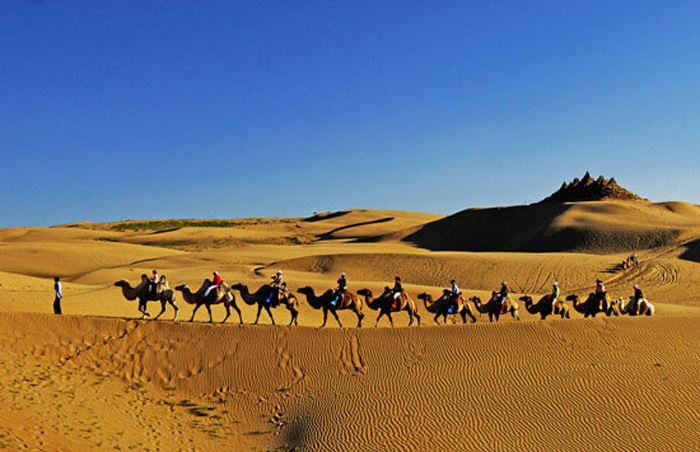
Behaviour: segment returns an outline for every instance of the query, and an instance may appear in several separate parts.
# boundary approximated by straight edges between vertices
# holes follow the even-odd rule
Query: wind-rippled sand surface
[[[295,448],[364,450],[555,449],[697,450],[700,446],[700,267],[697,250],[699,223],[698,207],[680,203],[600,203],[571,204],[547,223],[547,230],[529,229],[517,246],[528,249],[539,234],[562,248],[559,252],[472,251],[455,249],[470,243],[429,236],[464,232],[478,211],[449,217],[393,211],[352,211],[304,219],[259,219],[195,222],[183,220],[0,230],[0,448],[52,450],[217,450],[227,447],[260,450]],[[654,318],[619,317],[584,319],[574,311],[571,320],[550,319],[543,322],[520,306],[521,323],[508,318],[491,325],[483,314],[476,324],[437,326],[419,301],[422,326],[406,328],[407,315],[395,314],[396,329],[372,328],[377,312],[365,309],[364,328],[339,328],[332,317],[325,330],[317,330],[323,316],[300,296],[300,327],[272,326],[264,313],[259,326],[239,326],[235,312],[226,324],[205,325],[206,311],[201,308],[194,323],[186,323],[192,311],[177,292],[180,317],[174,324],[170,307],[158,322],[136,320],[136,303],[125,301],[113,283],[123,277],[133,282],[156,266],[174,285],[186,283],[195,288],[216,268],[228,283],[243,282],[256,289],[277,268],[283,269],[292,289],[311,284],[318,294],[334,286],[339,271],[348,271],[352,291],[365,287],[378,291],[400,273],[412,298],[424,290],[436,294],[455,276],[468,296],[486,297],[506,277],[514,293],[536,297],[547,292],[554,278],[560,282],[563,294],[586,295],[596,277],[604,278],[613,297],[630,295],[632,284],[639,282],[658,311]],[[629,270],[619,268],[636,230],[650,248],[637,250],[642,264]],[[64,317],[51,316],[52,275],[64,278]],[[237,299],[247,325],[255,318],[255,309]],[[289,323],[289,313],[283,308],[273,311],[277,324]],[[438,251],[417,247],[408,237],[436,243]],[[348,311],[339,313],[344,326],[354,326],[358,319]],[[213,306],[215,322],[223,319],[223,307]]]

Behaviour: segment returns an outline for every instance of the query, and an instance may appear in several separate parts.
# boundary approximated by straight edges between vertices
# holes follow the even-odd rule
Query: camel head
[[[367,288],[364,288],[357,291],[358,296],[359,295],[371,298],[373,297],[373,294],[371,290]]]
[[[480,297],[476,296],[473,296],[468,299],[473,302],[473,303],[477,305],[481,304],[481,300]]]
[[[248,289],[246,285],[241,283],[236,283],[230,287],[231,289],[240,291],[242,290],[246,290]]]
[[[425,292],[417,295],[417,298],[424,301],[428,300],[432,297],[427,293]]]
[[[305,295],[313,295],[314,293],[314,289],[309,286],[305,286],[298,289],[297,292],[298,293]]]
[[[128,281],[127,281],[123,279],[114,283],[114,286],[119,287],[123,287],[128,284]]]
[[[188,284],[181,284],[175,287],[176,292],[177,291],[183,291],[187,289],[189,289],[187,285]]]
[[[579,301],[579,297],[575,294],[571,294],[566,297],[566,301],[578,302]]]
[[[527,295],[524,295],[520,297],[519,300],[524,302],[527,304],[531,304],[533,301],[531,297]]]

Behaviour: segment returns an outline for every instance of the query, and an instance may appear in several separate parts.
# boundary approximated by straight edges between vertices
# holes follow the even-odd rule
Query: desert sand
[[[685,203],[608,200],[489,209],[470,209],[448,217],[414,212],[354,210],[297,218],[132,221],[5,229],[0,235],[0,448],[51,450],[213,450],[231,446],[255,450],[304,448],[357,450],[560,449],[691,450],[700,446],[700,207]],[[366,309],[365,327],[358,330],[354,313],[340,310],[341,329],[332,317],[321,331],[322,311],[312,309],[300,294],[299,327],[288,327],[289,312],[282,307],[273,311],[277,326],[264,314],[254,327],[255,308],[238,301],[246,325],[239,326],[235,313],[226,324],[210,324],[203,308],[193,324],[186,322],[192,311],[178,292],[179,319],[174,323],[170,307],[159,321],[138,320],[136,302],[126,301],[113,283],[124,277],[133,283],[156,267],[172,283],[197,287],[217,269],[228,284],[242,282],[256,289],[280,268],[293,291],[308,284],[320,292],[333,287],[340,271],[348,272],[351,292],[366,287],[378,292],[400,274],[412,299],[425,290],[436,295],[455,277],[466,295],[486,298],[505,278],[516,296],[546,294],[556,278],[565,294],[588,295],[597,277],[605,281],[612,296],[630,296],[636,282],[656,307],[655,317],[607,317],[540,320],[520,306],[521,322],[508,317],[490,325],[485,314],[465,326],[456,317],[438,327],[420,302],[421,326],[407,328],[407,314],[395,313],[396,329],[384,321],[372,329],[377,313]],[[64,280],[63,317],[52,315],[52,279],[56,274]],[[635,251],[641,264],[626,270],[618,264]],[[215,322],[224,318],[223,306],[213,306]],[[160,307],[149,302],[149,311],[155,315]]]

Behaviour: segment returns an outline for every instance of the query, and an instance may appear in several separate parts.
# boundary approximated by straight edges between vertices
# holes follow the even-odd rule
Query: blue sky
[[[653,200],[684,200],[700,204],[700,2],[488,1],[221,1],[106,1],[10,0],[0,10],[0,226],[56,224],[69,221],[183,217],[304,216],[316,211],[359,207],[404,209],[448,213],[474,206],[505,205],[537,201],[584,171],[616,177],[623,185]]]

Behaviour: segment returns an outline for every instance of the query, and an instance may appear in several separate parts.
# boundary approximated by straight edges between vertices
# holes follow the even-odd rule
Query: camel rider
[[[451,283],[451,292],[450,303],[448,307],[448,312],[452,313],[457,311],[458,307],[458,301],[461,294],[461,291],[458,286],[456,280],[452,279],[450,283]]]
[[[604,310],[607,310],[607,291],[605,286],[602,280],[598,279],[596,280],[595,295],[595,300],[601,302]]]
[[[509,296],[509,290],[507,284],[506,280],[502,281],[500,289],[497,295],[498,304],[499,312],[503,310],[502,309]]]
[[[641,289],[638,285],[634,285],[634,294],[632,298],[633,300],[634,305],[634,309],[637,310],[640,301],[645,298],[643,293]]]
[[[346,273],[342,272],[340,277],[337,281],[338,285],[335,296],[331,302],[332,307],[336,307],[342,301],[342,297],[345,292],[347,288],[348,282],[346,277]]]
[[[273,301],[274,299],[277,304],[279,302],[279,298],[280,292],[284,289],[285,285],[282,278],[282,270],[277,270],[274,276],[271,277],[272,281],[271,284],[272,290],[269,295],[266,299],[266,302],[269,303]]]
[[[222,279],[220,275],[219,275],[217,271],[213,271],[213,279],[211,283],[204,293],[204,298],[208,297],[212,290],[214,290],[219,287],[222,283]]]
[[[159,284],[160,277],[157,270],[153,268],[152,273],[152,274],[149,280],[149,290],[152,296],[155,296],[157,292],[158,282]]]
[[[397,310],[400,305],[400,299],[402,295],[403,291],[400,277],[396,275],[394,286],[392,289],[393,306]]]
[[[552,304],[552,308],[555,309],[558,307],[559,300],[558,300],[560,293],[560,289],[557,281],[554,281],[553,284],[552,292],[550,296],[551,304]]]

